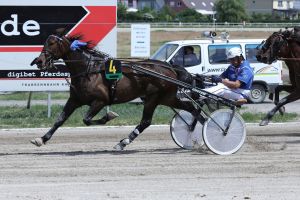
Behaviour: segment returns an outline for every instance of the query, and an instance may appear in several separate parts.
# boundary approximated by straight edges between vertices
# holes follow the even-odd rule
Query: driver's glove
[[[222,78],[220,76],[212,75],[211,78],[212,82],[217,83],[221,83],[222,82]]]
[[[70,48],[73,52],[74,51],[78,50],[82,47],[87,45],[87,43],[86,42],[82,42],[78,40],[75,40],[71,43]]]

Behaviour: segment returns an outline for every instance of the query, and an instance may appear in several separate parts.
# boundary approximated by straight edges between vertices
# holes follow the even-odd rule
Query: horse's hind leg
[[[105,104],[102,102],[96,101],[92,103],[83,120],[83,121],[87,126],[92,125],[101,125],[105,124],[109,121],[119,116],[117,113],[110,111],[100,119],[96,120],[92,120],[92,118],[107,104]]]
[[[268,124],[271,119],[279,109],[281,107],[286,104],[294,101],[299,99],[300,97],[300,92],[298,91],[294,91],[294,92],[284,98],[280,100],[276,106],[270,111],[268,113],[262,120],[259,125],[261,126],[265,126],[268,125]]]
[[[57,129],[63,124],[74,111],[74,110],[80,106],[80,105],[73,100],[69,98],[67,102],[64,107],[63,111],[62,112],[57,119],[53,126],[44,136],[40,138],[36,138],[30,141],[33,144],[37,146],[41,146],[47,142],[52,136]]]
[[[146,98],[143,111],[143,115],[140,123],[128,136],[128,138],[125,138],[121,140],[118,144],[114,146],[114,150],[115,149],[119,151],[122,150],[129,144],[141,133],[148,127],[151,125],[153,114],[158,104],[157,103],[157,99],[155,98],[156,99],[151,99],[149,102]]]

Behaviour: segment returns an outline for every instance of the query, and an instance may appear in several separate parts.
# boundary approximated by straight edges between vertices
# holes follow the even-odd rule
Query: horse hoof
[[[42,146],[44,144],[42,138],[36,138],[30,141],[30,142],[38,147]]]
[[[284,115],[285,111],[285,107],[283,106],[279,108],[279,111],[280,115]]]
[[[262,120],[259,125],[261,126],[265,126],[268,125],[269,122],[266,120]]]
[[[116,113],[111,111],[110,111],[107,113],[108,120],[111,120],[118,117],[120,116]]]
[[[123,145],[120,143],[119,143],[113,147],[116,151],[123,151],[124,149]]]

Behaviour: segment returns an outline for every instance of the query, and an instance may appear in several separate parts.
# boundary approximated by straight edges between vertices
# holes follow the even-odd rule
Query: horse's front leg
[[[294,91],[294,92],[284,98],[280,100],[276,106],[269,112],[268,113],[262,120],[259,125],[261,126],[265,126],[268,125],[268,124],[271,119],[279,109],[281,107],[286,104],[294,101],[299,99],[300,97],[300,91]]]
[[[275,88],[275,93],[274,104],[277,105],[279,101],[279,95],[281,91],[285,91],[289,93],[292,93],[294,91],[295,87],[292,85],[280,85]],[[278,107],[280,108],[278,109],[281,115],[283,115],[285,112],[285,108],[284,106],[280,106],[282,107]]]
[[[83,120],[83,121],[87,126],[92,125],[101,125],[105,124],[109,121],[119,116],[117,113],[110,111],[105,114],[101,119],[96,120],[92,120],[93,118],[105,105],[103,102],[96,101],[92,103]]]
[[[142,119],[140,123],[128,136],[128,138],[125,138],[121,140],[118,144],[114,146],[114,150],[115,149],[119,151],[123,150],[126,146],[130,144],[134,139],[148,127],[151,125],[153,115],[154,111],[157,106],[153,99],[151,102],[149,102],[145,101]]]
[[[74,111],[74,110],[80,106],[81,106],[72,99],[69,98],[67,102],[64,107],[63,111],[62,112],[57,119],[53,126],[44,136],[40,138],[36,138],[30,141],[33,144],[39,147],[46,143],[51,138],[54,133],[59,127],[63,125],[63,124]]]

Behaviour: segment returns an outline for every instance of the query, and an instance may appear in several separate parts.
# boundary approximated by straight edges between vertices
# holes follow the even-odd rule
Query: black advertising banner
[[[48,36],[54,33],[56,29],[62,28],[66,29],[67,35],[70,36],[79,34],[83,36],[82,41],[92,41],[96,46],[96,48],[116,57],[116,22],[117,0],[103,0],[99,1],[89,0],[57,1],[59,0],[45,1],[40,1],[24,0],[20,1],[14,0],[0,0],[0,91],[64,91],[69,90],[69,86],[65,79],[71,77],[65,66],[60,66],[56,69],[52,71],[44,71],[38,70],[36,66],[30,66],[30,63],[39,55]]]
[[[0,34],[0,45],[42,45],[49,35],[59,28],[65,28],[69,31],[88,13],[83,7],[79,6],[1,6],[0,9],[1,29]]]

